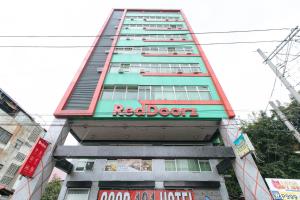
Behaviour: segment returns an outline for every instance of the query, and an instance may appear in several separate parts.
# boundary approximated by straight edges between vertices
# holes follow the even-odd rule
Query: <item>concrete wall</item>
[[[90,192],[89,200],[96,200],[99,189],[98,184],[99,181],[156,181],[155,189],[163,189],[163,181],[216,181],[220,182],[220,189],[201,188],[195,189],[195,194],[197,195],[195,199],[198,199],[207,195],[211,196],[211,200],[224,199],[228,199],[228,195],[226,189],[223,178],[218,174],[215,166],[218,164],[219,160],[210,160],[210,163],[212,170],[211,172],[165,172],[165,164],[164,160],[160,159],[156,159],[152,160],[152,172],[110,172],[104,171],[106,160],[104,159],[99,159],[95,161],[94,167],[92,171],[78,172],[73,172],[66,178],[60,193],[59,200],[63,200],[67,191],[66,183],[69,181],[92,181],[93,183]],[[76,166],[76,160],[73,160],[74,165]]]

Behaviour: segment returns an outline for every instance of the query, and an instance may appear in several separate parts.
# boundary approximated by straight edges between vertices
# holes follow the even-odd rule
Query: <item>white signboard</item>
[[[274,199],[277,200],[300,200],[300,179],[278,179],[266,178],[266,181],[268,185]]]

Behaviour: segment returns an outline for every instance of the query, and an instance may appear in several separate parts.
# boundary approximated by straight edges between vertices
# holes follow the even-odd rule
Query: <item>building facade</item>
[[[60,194],[59,199],[119,200],[124,199],[160,199],[164,200],[207,199],[229,199],[223,178],[217,167],[220,161],[234,159],[235,155],[231,147],[221,146],[219,131],[221,120],[234,118],[234,113],[184,13],[180,10],[114,9],[99,33],[92,47],[58,107],[55,113],[56,118],[67,118],[72,135],[80,142],[81,146],[59,147],[55,150],[54,157],[58,159],[72,158],[73,170],[66,178]]]
[[[32,117],[27,113],[7,94],[0,88],[0,184],[2,188],[0,194],[4,195],[6,194],[5,190],[10,191],[13,187],[19,176],[18,171],[32,147],[35,143],[38,137],[44,135],[45,131],[40,125],[36,123]]]

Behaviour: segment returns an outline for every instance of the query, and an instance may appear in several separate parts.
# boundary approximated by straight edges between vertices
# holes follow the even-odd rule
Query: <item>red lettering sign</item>
[[[27,157],[25,161],[21,167],[19,171],[20,174],[27,177],[33,177],[35,171],[45,152],[49,144],[47,141],[41,138],[39,138],[35,145],[32,149],[31,152]]]
[[[124,108],[124,106],[119,104],[115,104],[117,105],[114,105],[113,116],[134,116],[132,115],[141,116],[155,116],[159,114],[160,115],[164,117],[171,115],[175,117],[180,117],[178,116],[185,117],[189,112],[189,116],[192,117],[197,117],[198,115],[197,110],[194,108],[174,108],[170,109],[168,108],[160,108],[160,109],[156,106],[155,105],[151,105],[143,107],[139,107],[135,109],[134,109],[130,107]]]
[[[100,190],[98,196],[98,200],[194,200],[194,194],[192,190]]]

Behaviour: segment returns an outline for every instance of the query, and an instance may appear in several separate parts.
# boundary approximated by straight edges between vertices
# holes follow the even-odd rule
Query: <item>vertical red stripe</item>
[[[229,118],[234,118],[235,116],[235,114],[224,92],[213,70],[198,40],[195,35],[196,34],[192,34],[191,35],[194,41],[197,45],[196,45],[198,50],[207,69],[209,74],[211,75],[212,80],[221,99],[224,105],[224,106]],[[192,33],[193,33],[193,31],[185,15],[182,10],[180,11],[185,22],[191,34]]]

